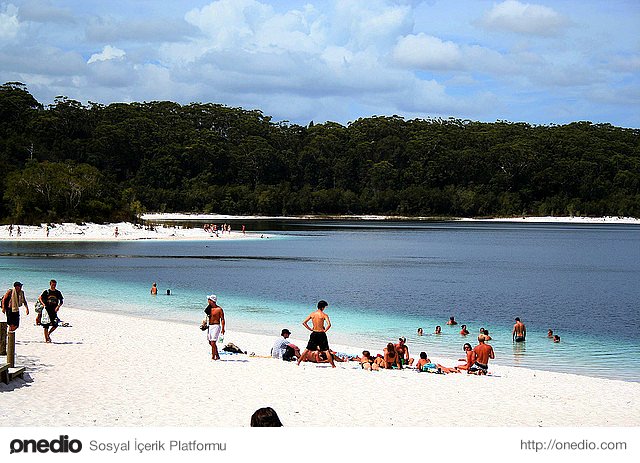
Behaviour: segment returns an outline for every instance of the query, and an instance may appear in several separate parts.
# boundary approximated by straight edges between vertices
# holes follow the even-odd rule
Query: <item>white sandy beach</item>
[[[257,356],[230,354],[215,362],[210,359],[210,348],[196,321],[189,324],[94,312],[64,306],[59,316],[72,327],[60,327],[52,336],[53,344],[45,344],[41,327],[34,326],[34,314],[24,318],[17,334],[17,364],[27,366],[26,379],[0,385],[0,421],[5,426],[187,426],[246,427],[254,410],[266,406],[273,406],[286,426],[376,427],[381,426],[510,426],[640,426],[640,383],[626,382],[500,366],[499,361],[490,368],[494,376],[485,377],[462,374],[438,375],[407,370],[371,372],[362,370],[356,362],[338,363],[336,368],[308,363],[300,365],[266,358],[277,335],[270,337],[235,332],[229,319],[225,343],[232,342]],[[292,341],[301,346],[306,345],[306,330],[290,326],[293,330]],[[377,346],[331,346],[334,350],[357,353]],[[454,361],[433,356],[434,360],[450,366]],[[43,409],[42,399],[49,396],[50,400]],[[316,405],[308,406],[312,396]]]

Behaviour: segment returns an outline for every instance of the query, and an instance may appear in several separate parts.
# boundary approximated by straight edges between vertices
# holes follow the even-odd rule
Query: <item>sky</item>
[[[545,125],[584,121],[640,128],[640,0],[485,1],[481,0],[314,0],[303,1],[231,0],[206,1],[102,0],[0,0],[0,82],[22,82],[43,105],[52,104],[58,95],[82,102],[102,103],[169,100],[184,104],[193,102],[216,103],[263,112],[277,122],[284,121],[304,125],[330,121],[346,124],[361,117],[398,115],[407,118],[456,118],[491,122],[501,120]]]

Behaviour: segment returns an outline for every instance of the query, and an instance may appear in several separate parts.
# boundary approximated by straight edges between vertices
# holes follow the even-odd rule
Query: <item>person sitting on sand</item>
[[[446,324],[449,325],[456,325],[459,324],[455,321],[454,316],[451,316],[449,320]]]
[[[402,364],[411,366],[415,360],[409,356],[409,350],[406,344],[406,337],[400,337],[398,343],[394,345],[396,351]]]
[[[469,334],[469,330],[468,332],[467,327],[464,323],[461,327],[460,335],[465,336]]]
[[[372,357],[369,351],[366,350],[362,352],[362,355],[359,360],[362,368],[366,370],[379,370],[380,368],[375,358]]]
[[[420,372],[425,372],[432,369],[442,373],[458,373],[458,370],[455,368],[451,368],[445,367],[439,364],[433,363],[427,356],[426,352],[420,352],[420,358],[416,364],[416,369]]]
[[[291,334],[289,330],[285,328],[281,332],[281,336],[275,341],[271,351],[272,358],[285,360],[286,361],[290,361],[297,360],[298,357],[300,357],[300,351],[298,347],[290,342],[288,339]]]
[[[441,325],[440,327],[439,325],[435,327],[435,332],[434,334],[440,335],[441,333]]]
[[[485,339],[483,335],[479,335],[478,340],[479,344],[473,349],[476,355],[476,360],[472,367],[468,369],[468,373],[474,373],[480,375],[486,375],[488,371],[488,365],[489,359],[494,359],[495,355],[492,346],[485,344]]]
[[[466,358],[458,359],[466,364],[456,366],[458,370],[468,370],[472,367],[476,360],[476,354],[473,350],[471,344],[465,342],[463,349],[466,354]]]
[[[386,347],[383,352],[383,360],[382,367],[386,369],[392,369],[394,365],[399,369],[402,369],[402,363],[400,357],[396,351],[393,343],[388,343]]]

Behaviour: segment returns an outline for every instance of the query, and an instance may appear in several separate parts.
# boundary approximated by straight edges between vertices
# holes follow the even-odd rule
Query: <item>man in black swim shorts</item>
[[[320,351],[324,352],[333,368],[336,368],[329,347],[326,332],[331,328],[331,323],[328,315],[324,313],[324,309],[329,305],[326,301],[322,300],[318,302],[316,311],[311,313],[302,323],[305,328],[311,332],[310,338],[306,348],[298,360],[297,364],[305,360],[309,351]],[[308,326],[308,321],[312,321],[313,328]]]

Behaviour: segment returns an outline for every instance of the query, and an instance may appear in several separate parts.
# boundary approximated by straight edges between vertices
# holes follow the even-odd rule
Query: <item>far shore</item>
[[[164,213],[148,213],[141,216],[142,225],[126,222],[102,224],[90,223],[69,223],[30,225],[13,224],[0,225],[0,241],[111,241],[156,240],[172,241],[181,240],[236,240],[270,238],[273,236],[260,232],[251,231],[251,221],[268,220],[285,220],[296,221],[315,220],[358,221],[419,221],[427,223],[432,222],[488,222],[558,224],[623,224],[636,225],[640,224],[640,219],[629,217],[513,217],[491,218],[447,218],[368,215],[334,215],[272,216],[244,216],[212,214]],[[221,232],[221,227],[228,222],[235,222],[230,231]],[[205,223],[216,224],[217,232],[203,228]],[[202,222],[202,226],[181,225],[181,222]],[[246,234],[237,223],[239,222],[246,226]]]
[[[539,217],[529,216],[507,217],[475,218],[395,216],[379,215],[311,215],[289,216],[250,216],[215,214],[169,213],[146,213],[141,216],[142,220],[152,222],[207,221],[206,220],[216,221],[269,220],[352,220],[375,221],[446,221],[455,222],[459,221],[466,222],[510,222],[533,223],[548,223],[621,224],[640,224],[640,218],[611,216],[599,217],[589,217],[569,216],[561,217],[547,216]]]

